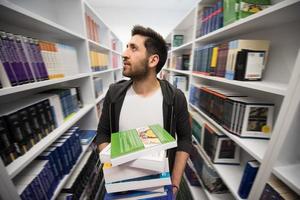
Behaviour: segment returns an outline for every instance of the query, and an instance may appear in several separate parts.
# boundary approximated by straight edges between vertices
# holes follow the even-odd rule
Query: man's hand
[[[99,152],[100,152],[110,143],[100,143],[102,144],[98,145],[98,148]]]
[[[181,151],[177,151],[176,153],[175,160],[174,164],[173,169],[172,175],[173,195],[178,193],[176,192],[178,192],[181,180],[185,167],[187,160],[189,156],[189,154],[185,152]]]

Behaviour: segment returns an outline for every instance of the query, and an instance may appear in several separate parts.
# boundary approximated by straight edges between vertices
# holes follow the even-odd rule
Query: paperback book
[[[112,134],[111,139],[111,162],[113,166],[116,166],[136,159],[148,153],[153,152],[158,152],[172,148],[177,147],[177,141],[165,130],[159,125],[150,125],[152,126],[143,127],[126,131],[117,132]]]

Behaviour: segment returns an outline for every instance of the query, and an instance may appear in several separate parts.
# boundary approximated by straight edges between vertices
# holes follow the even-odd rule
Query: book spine
[[[29,63],[26,58],[23,46],[22,45],[22,36],[18,35],[19,36],[15,36],[15,44],[17,51],[18,56],[20,61],[23,66],[25,73],[26,74],[29,81],[30,82],[34,82],[34,79],[33,74],[30,68]]]
[[[3,70],[1,69],[1,79],[5,79],[3,77],[5,73],[7,76],[7,78],[10,83],[11,87],[12,86],[18,85],[18,80],[16,75],[10,62],[10,58],[7,46],[7,36],[5,32],[0,32],[0,60],[2,64],[4,69]],[[3,75],[2,74],[3,72]]]
[[[250,192],[254,181],[258,170],[258,167],[255,167],[253,166],[248,162],[245,167],[243,176],[238,190],[238,193],[240,197],[246,199],[248,196]]]

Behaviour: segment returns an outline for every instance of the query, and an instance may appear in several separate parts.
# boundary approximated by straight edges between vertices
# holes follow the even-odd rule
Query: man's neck
[[[152,94],[158,89],[160,88],[160,84],[156,77],[157,76],[148,76],[148,77],[143,79],[137,80],[133,80],[133,82],[132,86],[135,92],[139,95],[146,97]]]

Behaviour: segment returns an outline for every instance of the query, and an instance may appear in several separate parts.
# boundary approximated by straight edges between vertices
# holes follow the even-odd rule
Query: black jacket
[[[187,103],[184,94],[178,89],[177,89],[168,82],[164,80],[159,80],[163,96],[163,117],[164,127],[175,139],[175,132],[177,136],[177,148],[168,151],[170,170],[172,171],[174,163],[175,153],[177,151],[182,151],[186,152],[190,154],[192,146],[191,139],[191,129],[189,121],[189,114],[187,108]],[[118,132],[119,130],[119,120],[121,109],[126,93],[128,89],[131,85],[133,81],[121,81],[111,85],[105,97],[102,112],[98,126],[96,141],[97,145],[106,142],[110,142],[111,133]]]

